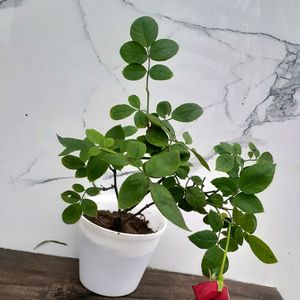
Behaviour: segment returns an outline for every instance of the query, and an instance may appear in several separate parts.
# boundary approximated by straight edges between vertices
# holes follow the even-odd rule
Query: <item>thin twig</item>
[[[146,205],[142,208],[136,213],[132,215],[128,218],[125,220],[123,224],[124,224],[130,220],[131,219],[139,215],[146,209],[152,206],[153,204],[154,206],[154,202],[152,202]]]

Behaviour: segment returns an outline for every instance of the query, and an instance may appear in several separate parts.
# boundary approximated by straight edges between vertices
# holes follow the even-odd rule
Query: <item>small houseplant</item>
[[[80,235],[79,247],[80,279],[85,286],[96,293],[109,296],[120,296],[132,292],[136,287],[144,271],[161,234],[165,227],[165,219],[160,219],[153,211],[148,213],[154,204],[165,218],[181,228],[188,230],[180,210],[188,205],[187,200],[197,198],[197,194],[193,194],[194,190],[182,188],[180,181],[190,180],[191,155],[195,156],[204,167],[209,168],[206,162],[198,152],[190,146],[192,139],[188,132],[184,132],[182,137],[177,137],[171,122],[191,122],[202,116],[203,110],[197,103],[185,103],[173,109],[169,101],[161,101],[157,104],[155,112],[150,112],[150,95],[149,84],[150,80],[169,80],[174,75],[168,67],[160,63],[173,57],[179,51],[177,43],[169,39],[158,39],[158,26],[155,20],[149,17],[141,17],[133,22],[130,29],[131,41],[125,43],[120,50],[120,55],[128,65],[123,69],[123,74],[126,79],[134,81],[145,79],[146,98],[144,102],[136,95],[129,95],[127,103],[115,105],[110,110],[111,119],[118,121],[133,116],[129,125],[125,126],[118,124],[103,134],[94,129],[87,129],[85,138],[79,139],[58,136],[58,140],[65,148],[61,154],[63,166],[75,171],[75,178],[87,178],[88,186],[75,182],[71,189],[62,193],[60,198],[69,204],[62,214],[63,221],[68,224],[73,224],[79,221]],[[129,166],[134,169],[118,189],[118,172]],[[98,183],[106,172],[112,174],[112,184],[107,187]],[[115,194],[113,203],[102,196],[106,190],[114,190]],[[140,204],[147,194],[151,194],[152,202]],[[90,198],[101,194],[95,201]],[[136,274],[135,278],[130,278],[130,274]],[[119,249],[125,249],[121,254]],[[150,228],[146,228],[149,221]],[[143,214],[144,218],[139,217]]]
[[[249,145],[248,158],[242,158],[242,147],[238,144],[221,143],[213,148],[218,155],[216,162],[216,171],[225,172],[226,176],[213,179],[211,182],[216,189],[204,192],[204,184],[201,183],[201,188],[206,198],[205,203],[198,212],[203,215],[203,221],[210,226],[210,230],[205,230],[197,232],[189,236],[190,241],[200,248],[206,250],[202,260],[201,266],[203,275],[211,279],[210,282],[201,283],[193,287],[196,299],[207,300],[212,299],[221,300],[225,300],[229,299],[228,289],[224,285],[224,281],[223,274],[227,271],[229,264],[227,256],[228,252],[235,252],[242,246],[244,242],[248,243],[252,251],[258,259],[267,264],[272,264],[278,262],[272,251],[265,242],[253,234],[257,226],[257,221],[255,214],[264,212],[263,206],[260,200],[256,195],[266,189],[272,182],[275,171],[275,166],[272,155],[268,152],[261,153],[254,144],[250,142]]]
[[[79,221],[80,236],[79,243],[80,279],[85,286],[96,293],[109,296],[119,296],[128,294],[136,288],[158,241],[165,227],[165,220],[152,209],[155,205],[163,216],[182,229],[188,230],[180,210],[199,212],[205,215],[204,221],[212,226],[214,231],[227,230],[227,235],[235,234],[240,236],[237,242],[241,243],[242,236],[249,240],[244,233],[246,229],[242,226],[253,226],[255,218],[252,214],[244,214],[236,208],[234,217],[229,212],[226,205],[234,201],[241,202],[245,200],[235,200],[239,189],[247,195],[236,182],[248,168],[243,168],[244,160],[240,157],[241,147],[237,144],[231,145],[222,143],[214,148],[221,154],[217,161],[217,169],[227,172],[229,179],[217,178],[212,182],[218,190],[204,192],[204,180],[198,176],[190,175],[191,156],[195,157],[203,167],[209,170],[209,166],[200,154],[191,146],[192,138],[188,132],[184,132],[182,137],[178,137],[171,122],[191,122],[199,118],[203,112],[201,107],[195,103],[185,103],[173,109],[169,101],[160,101],[156,106],[155,112],[150,111],[150,93],[149,84],[150,80],[169,80],[174,75],[168,67],[157,62],[165,61],[173,57],[179,49],[177,43],[169,39],[158,39],[158,26],[154,19],[147,17],[141,17],[134,21],[130,29],[131,41],[125,43],[120,50],[120,55],[128,65],[123,70],[124,77],[132,81],[145,79],[146,100],[142,102],[137,95],[130,95],[127,102],[113,106],[110,111],[111,118],[117,121],[134,116],[129,125],[125,126],[118,124],[103,134],[94,129],[87,129],[85,138],[81,139],[58,136],[58,140],[65,148],[61,154],[63,166],[75,171],[75,178],[86,179],[88,184],[74,183],[71,189],[62,193],[61,198],[70,205],[62,213],[63,222],[73,224]],[[225,253],[220,247],[224,246],[224,241],[216,240],[215,233],[209,232],[212,241],[205,245],[210,252],[204,256],[204,262],[208,255],[219,263],[215,265],[207,265],[204,274],[213,278],[218,273],[220,277],[227,265],[222,263],[222,273],[219,264],[220,256]],[[134,168],[122,184],[119,190],[117,181],[119,172],[127,167]],[[112,182],[110,186],[104,186],[99,182],[105,173],[112,173]],[[258,159],[261,164],[270,163],[270,154],[263,154]],[[197,232],[189,238],[198,246],[203,247],[197,240],[202,233]],[[115,194],[113,201],[111,192],[108,199],[103,193],[112,189]],[[152,202],[143,203],[146,194],[150,194]],[[243,225],[237,223],[237,212],[241,215]],[[206,205],[212,206],[216,210],[206,211]],[[222,278],[219,277],[219,289],[222,289]],[[225,244],[225,249],[232,245],[232,238],[229,245]],[[252,148],[252,153],[258,155]],[[90,199],[100,194],[98,198]],[[130,277],[135,273],[135,278]]]

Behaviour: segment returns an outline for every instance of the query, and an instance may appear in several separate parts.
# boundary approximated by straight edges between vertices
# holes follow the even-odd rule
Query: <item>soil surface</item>
[[[125,212],[120,212],[116,211],[112,212],[103,210],[99,210],[97,216],[98,217],[92,217],[84,216],[89,220],[95,224],[101,227],[112,230],[118,232],[133,234],[149,234],[154,232],[148,225],[148,221],[142,216],[133,216],[133,214]]]

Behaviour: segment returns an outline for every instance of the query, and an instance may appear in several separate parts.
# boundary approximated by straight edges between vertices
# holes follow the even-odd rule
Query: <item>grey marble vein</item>
[[[266,98],[261,101],[250,114],[245,123],[244,135],[248,134],[252,127],[256,126],[260,126],[265,123],[276,122],[280,122],[297,118],[300,116],[298,109],[298,104],[294,96],[296,92],[300,87],[300,45],[285,44],[287,52],[285,57],[282,61],[276,68],[275,73],[276,77],[274,82],[269,91],[269,93]]]
[[[113,73],[111,68],[102,60],[97,50],[90,33],[88,27],[88,25],[86,19],[86,14],[81,4],[81,0],[76,0],[76,2],[78,9],[82,25],[83,25],[83,30],[85,34],[86,38],[90,45],[93,52],[96,57],[99,64],[106,70],[107,74],[114,78],[114,79],[118,84],[121,88],[124,93],[126,93],[126,89],[125,88],[122,84],[119,78]]]
[[[55,181],[68,179],[72,179],[75,177],[69,176],[64,176],[60,177],[53,177],[41,179],[28,179],[24,180],[27,184],[31,186],[44,184],[49,183]]]
[[[39,159],[40,158],[35,158],[28,166],[25,170],[15,177],[16,180],[22,177],[31,172],[32,168],[35,166]]]
[[[5,8],[17,7],[21,5],[24,0],[0,0],[0,9]]]

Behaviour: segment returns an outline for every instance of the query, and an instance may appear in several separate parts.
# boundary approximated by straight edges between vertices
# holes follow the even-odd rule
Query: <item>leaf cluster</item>
[[[225,250],[227,239],[229,242],[228,252],[233,252],[238,250],[246,240],[256,257],[263,262],[268,264],[278,262],[271,249],[261,239],[254,235],[257,227],[257,220],[255,215],[264,212],[263,205],[257,194],[265,190],[271,183],[273,179],[276,165],[273,162],[272,155],[268,152],[260,153],[256,146],[252,143],[248,144],[249,149],[247,158],[242,158],[242,149],[240,144],[231,144],[222,142],[214,147],[215,152],[219,155],[216,160],[216,170],[225,173],[225,176],[215,178],[210,182],[216,189],[211,191],[205,192],[203,183],[198,189],[198,194],[202,193],[203,196],[195,198],[193,202],[186,198],[187,201],[191,208],[201,214],[204,222],[211,227],[210,229],[197,232],[189,236],[189,239],[197,246],[202,249],[207,249],[202,260],[202,271],[205,276],[212,278],[216,278],[219,274],[223,258],[225,254]],[[224,272],[228,269],[229,261],[226,257]],[[195,189],[195,184],[186,188],[188,189]],[[232,230],[227,230],[230,225]]]

